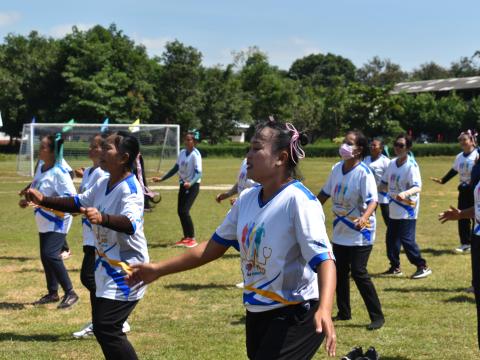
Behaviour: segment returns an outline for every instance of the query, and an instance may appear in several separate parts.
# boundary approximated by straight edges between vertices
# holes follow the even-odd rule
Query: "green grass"
[[[417,238],[424,256],[433,270],[431,278],[413,281],[406,277],[391,279],[373,276],[386,317],[386,326],[377,332],[368,332],[365,328],[369,321],[364,305],[354,284],[351,288],[353,320],[336,324],[338,339],[338,355],[344,355],[353,345],[376,346],[383,359],[395,360],[418,359],[478,359],[475,306],[473,296],[462,291],[470,285],[470,255],[455,255],[452,250],[458,245],[456,223],[438,224],[437,213],[456,202],[456,181],[441,186],[428,181],[429,176],[440,176],[451,167],[453,157],[418,158],[424,182],[417,232]],[[45,281],[39,257],[38,237],[31,210],[19,209],[17,191],[30,180],[16,176],[14,158],[8,158],[0,163],[0,174],[2,209],[1,215],[0,258],[0,359],[94,359],[102,357],[95,339],[75,340],[70,335],[90,319],[88,292],[80,285],[79,274],[82,257],[80,222],[76,219],[68,237],[74,256],[66,262],[73,282],[81,297],[81,303],[69,311],[59,311],[53,306],[34,308],[29,304],[45,292]],[[132,331],[129,336],[141,359],[246,359],[244,341],[244,309],[241,303],[241,291],[233,285],[241,280],[238,255],[232,249],[222,259],[198,269],[164,278],[148,288],[147,294],[130,317]],[[169,246],[182,236],[176,212],[176,191],[162,191],[163,200],[153,212],[145,215],[145,226],[151,259],[161,260],[182,252]],[[222,220],[229,207],[227,203],[219,205],[214,202],[215,191],[202,190],[192,210],[198,239],[207,240]],[[204,185],[233,184],[241,159],[204,159]],[[325,181],[334,159],[306,159],[302,165],[306,185],[316,194]],[[380,220],[376,243],[369,262],[369,271],[376,275],[387,268],[383,224]],[[407,276],[415,271],[402,253],[403,269]],[[329,202],[325,209],[331,234],[331,218]],[[315,359],[327,358],[322,347]],[[176,184],[173,178],[167,184]]]

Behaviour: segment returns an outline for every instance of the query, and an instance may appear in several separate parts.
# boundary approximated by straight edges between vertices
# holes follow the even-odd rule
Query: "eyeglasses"
[[[407,145],[406,144],[397,142],[395,142],[394,145],[394,147],[403,148]]]

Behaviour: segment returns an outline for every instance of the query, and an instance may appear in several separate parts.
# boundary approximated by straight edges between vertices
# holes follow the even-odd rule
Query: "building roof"
[[[480,89],[480,76],[476,76],[472,77],[455,78],[408,82],[397,83],[391,93],[393,94],[397,94],[401,92],[411,93],[432,92],[445,92],[455,90]]]

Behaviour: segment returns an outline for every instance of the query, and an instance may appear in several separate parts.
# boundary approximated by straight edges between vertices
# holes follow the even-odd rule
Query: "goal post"
[[[51,134],[62,133],[64,140],[64,158],[72,168],[85,167],[91,166],[91,161],[88,157],[89,144],[91,139],[101,132],[102,124],[87,124],[77,123],[73,124],[57,123],[30,123],[23,126],[20,148],[17,158],[17,173],[20,175],[33,177],[36,164],[38,160],[39,145],[42,137]],[[180,151],[180,126],[169,124],[140,124],[132,126],[131,124],[108,124],[108,132],[123,131],[129,132],[139,140],[141,153],[144,159],[145,169],[150,174],[157,173],[161,170],[168,170],[174,163]]]

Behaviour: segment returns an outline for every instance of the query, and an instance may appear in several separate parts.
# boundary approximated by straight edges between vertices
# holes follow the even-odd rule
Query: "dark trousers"
[[[472,284],[474,288],[475,299],[476,303],[477,315],[477,333],[478,345],[480,349],[480,236],[472,235],[471,244],[471,252],[472,274]]]
[[[384,222],[387,227],[388,227],[389,215],[389,204],[380,204],[381,214]]]
[[[321,344],[324,338],[324,333],[316,333],[314,319],[314,315],[318,307],[318,301],[308,301],[301,304],[283,307],[279,309],[256,313],[247,311],[246,316],[246,339],[247,355],[249,359],[260,360],[276,359],[293,360],[299,360],[310,359],[314,356]]]
[[[387,232],[387,256],[392,267],[400,268],[400,250],[402,245],[409,261],[418,268],[426,266],[426,262],[421,256],[420,250],[416,242],[415,236],[416,230],[416,220],[412,219],[391,219],[390,217]]]
[[[40,243],[40,254],[46,278],[48,293],[54,293],[58,292],[58,284],[60,284],[65,293],[70,292],[73,288],[70,278],[62,260],[59,256],[65,242],[66,234],[55,232],[48,232],[44,233],[39,233]]]
[[[459,219],[458,222],[458,231],[461,244],[466,245],[470,245],[471,241],[471,236],[473,228],[474,223],[474,219]],[[469,186],[459,186],[458,203],[458,209],[462,210],[474,206],[474,197],[472,188]]]
[[[372,250],[372,246],[345,246],[333,244],[333,252],[336,259],[337,285],[336,289],[338,313],[341,317],[347,318],[351,318],[350,293],[350,283],[349,276],[350,272],[367,308],[371,321],[379,320],[384,318],[379,299],[376,290],[368,272],[367,267],[369,256]]]
[[[90,293],[90,297],[91,307],[93,308],[95,296],[96,287],[95,280],[95,258],[96,260],[95,247],[93,246],[83,246],[84,255],[81,268],[80,277],[82,284],[88,289]]]
[[[122,330],[123,324],[135,307],[138,301],[121,301],[108,299],[104,298],[96,297],[92,308],[93,318],[93,330],[97,340],[101,347],[104,355],[107,360],[129,360],[138,359],[135,351],[133,347]]]
[[[193,238],[195,237],[193,221],[190,215],[190,210],[199,192],[199,185],[200,184],[196,183],[186,190],[181,184],[179,189],[178,198],[178,206],[177,210],[181,223],[184,237],[188,237]]]

